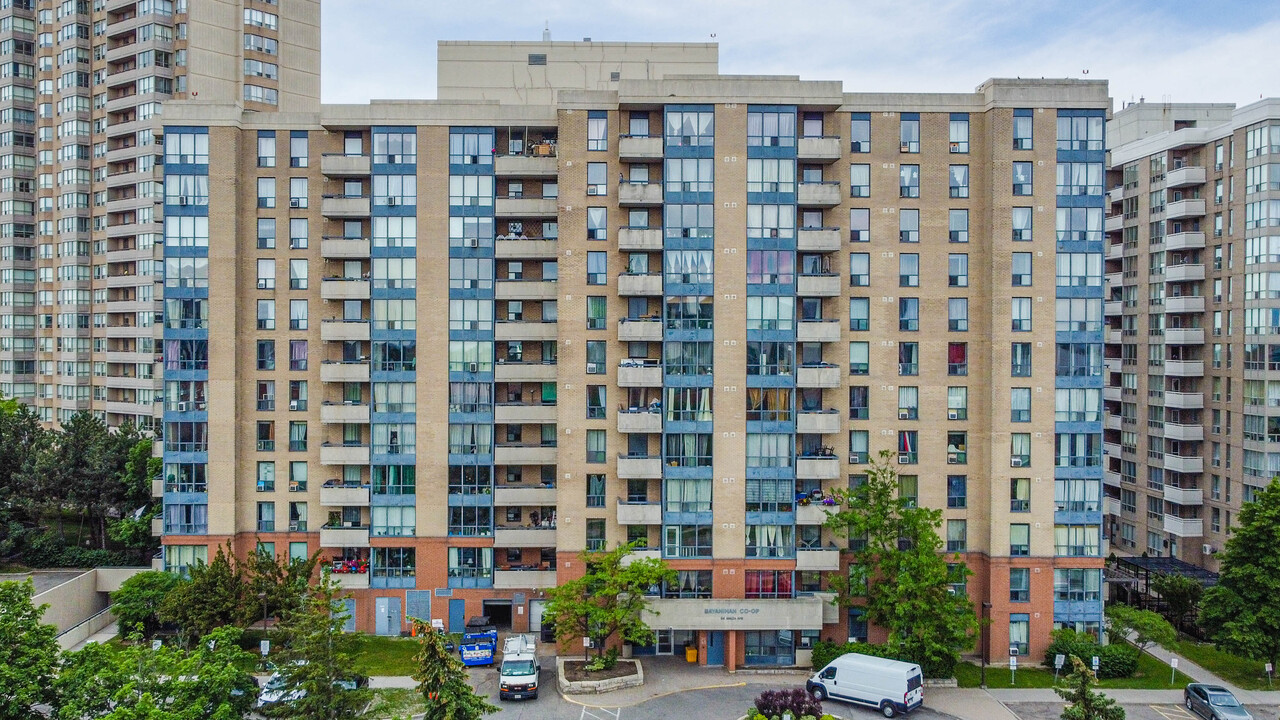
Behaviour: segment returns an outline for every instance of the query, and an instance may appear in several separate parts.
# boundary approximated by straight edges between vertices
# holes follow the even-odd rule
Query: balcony
[[[1188,361],[1166,360],[1165,365],[1165,373],[1167,376],[1190,377],[1204,377],[1204,365],[1203,361]]]
[[[621,161],[648,160],[660,160],[664,157],[663,141],[662,137],[621,136],[619,140],[619,157]]]
[[[1166,251],[1172,251],[1202,249],[1206,247],[1206,237],[1204,232],[1180,232],[1166,235],[1165,240],[1165,247]]]
[[[321,170],[323,175],[335,177],[356,177],[369,176],[371,172],[371,164],[370,157],[365,155],[324,154],[321,158]]]
[[[339,480],[332,480],[323,484],[320,491],[320,505],[335,507],[347,506],[366,507],[370,505],[370,486],[354,484],[348,485]]]
[[[1120,474],[1119,472],[1107,469],[1104,469],[1103,474],[1103,481],[1104,485],[1108,485],[1114,487],[1119,487],[1121,483]]]
[[[628,183],[619,184],[618,195],[619,206],[626,207],[662,205],[663,201],[663,189],[660,183]]]
[[[164,521],[163,517],[154,517],[151,521],[151,535],[154,537],[161,537],[164,533]]]
[[[619,230],[618,239],[618,250],[623,251],[661,251],[663,247],[663,231],[659,229],[623,227]]]
[[[495,423],[522,424],[528,423],[537,424],[555,423],[557,418],[557,406],[553,404],[499,403],[495,406]]]
[[[363,573],[328,573],[328,577],[335,582],[340,589],[368,589],[370,586],[368,571]]]
[[[321,208],[322,214],[326,217],[344,219],[355,219],[368,218],[370,214],[370,198],[366,196],[325,196],[322,200]]]
[[[619,365],[617,372],[617,386],[622,387],[661,387],[663,383],[663,371],[661,366],[656,364],[642,365]]]
[[[618,332],[618,340],[624,342],[661,342],[663,338],[662,321],[658,318],[642,318],[638,319],[624,318],[619,321]]]
[[[1186,424],[1166,422],[1164,425],[1164,437],[1168,440],[1188,442],[1197,442],[1204,440],[1204,429],[1202,425],[1196,424]]]
[[[1107,401],[1116,402],[1121,402],[1121,388],[1116,386],[1103,387],[1103,399]]]
[[[1123,185],[1117,185],[1109,190],[1107,193],[1108,198],[1108,202],[1113,204],[1122,202],[1124,191]]]
[[[370,323],[366,320],[334,320],[322,320],[321,327],[321,340],[328,342],[357,341],[370,341]]]
[[[499,155],[494,158],[494,171],[496,175],[518,177],[554,177],[558,171],[557,158],[553,156]]]
[[[352,382],[370,382],[370,366],[368,362],[346,362],[324,361],[320,367],[321,382],[341,383]]]
[[[152,479],[151,486],[151,497],[156,498],[160,498],[163,496],[164,488],[164,480],[160,478]]]
[[[662,477],[662,462],[660,456],[618,456],[617,461],[617,475],[619,479],[649,479]]]
[[[502,235],[495,242],[495,258],[500,259],[554,259],[557,255],[557,240],[521,239],[503,239]]]
[[[320,536],[319,541],[320,547],[338,548],[353,547],[369,547],[369,527],[365,526],[357,527],[343,527],[325,526],[320,529]]]
[[[1165,283],[1196,281],[1201,281],[1205,279],[1205,266],[1201,263],[1187,263],[1189,264],[1169,265],[1165,267]]]
[[[509,280],[499,280],[496,284],[494,297],[498,300],[527,300],[544,301],[555,300],[557,296],[557,283],[553,281],[544,281],[525,280],[521,281]]]
[[[821,366],[804,366],[797,369],[797,386],[801,388],[834,388],[840,386],[841,378],[841,370],[839,366],[831,365],[823,365]]]
[[[1185,506],[1198,506],[1203,505],[1204,501],[1202,489],[1196,488],[1181,488],[1166,484],[1163,487],[1163,500]]]
[[[627,297],[632,296],[661,296],[663,292],[663,279],[660,273],[639,274],[635,273],[623,273],[618,276],[617,292],[619,296]]]
[[[515,527],[511,528],[497,527],[494,531],[493,547],[556,547],[556,530],[552,528],[533,528]]]
[[[839,412],[832,410],[825,411],[800,411],[797,417],[796,432],[804,434],[834,434],[840,432],[841,420]]]
[[[825,320],[802,320],[797,325],[797,342],[839,342],[841,335],[841,325],[839,320],[835,319]]]
[[[369,465],[370,459],[370,447],[366,445],[335,445],[325,444],[320,447],[320,461],[322,465]]]
[[[1103,513],[1107,515],[1115,515],[1117,516],[1121,514],[1121,506],[1119,498],[1104,496],[1103,499]]]
[[[321,242],[321,256],[327,259],[366,259],[370,257],[370,250],[371,244],[369,239],[353,238],[324,238]]]
[[[540,589],[557,587],[557,572],[553,570],[513,570],[495,569],[493,573],[493,589]]]
[[[622,558],[622,564],[624,567],[638,560],[646,559],[661,560],[661,554],[659,550],[637,549]]]
[[[804,252],[833,252],[841,249],[842,243],[839,228],[799,228],[797,232],[797,250]]]
[[[1163,531],[1174,536],[1185,538],[1196,538],[1203,537],[1203,520],[1199,518],[1182,518],[1177,516],[1165,514],[1163,524]]]
[[[494,490],[494,505],[507,507],[512,506],[554,506],[557,501],[557,492],[555,487],[531,486],[524,487],[514,486],[497,486]]]
[[[1197,456],[1191,456],[1177,455],[1165,453],[1163,462],[1165,470],[1175,472],[1186,474],[1198,474],[1203,472],[1204,468],[1203,457]]]
[[[1197,392],[1165,392],[1164,399],[1166,408],[1185,409],[1203,409],[1204,405],[1204,398],[1203,393]]]
[[[1113,273],[1107,273],[1104,277],[1106,285],[1110,288],[1116,288],[1123,285],[1123,278],[1121,272],[1115,272]]]
[[[1122,230],[1124,225],[1124,217],[1120,214],[1106,216],[1104,222],[1104,228],[1105,232],[1118,232]]]
[[[366,300],[370,298],[370,281],[366,279],[348,278],[324,278],[321,283],[321,296],[323,300],[343,301],[350,300]]]
[[[621,525],[662,525],[662,505],[658,502],[629,503],[619,499],[617,505],[617,523]]]
[[[552,363],[540,363],[522,362],[516,363],[499,361],[495,366],[495,380],[499,382],[554,382],[557,378],[557,366]]]
[[[1109,317],[1118,316],[1122,314],[1122,300],[1109,300],[1104,302],[1104,316]]]
[[[514,198],[508,197],[495,199],[495,215],[499,217],[524,217],[552,219],[556,217],[558,211],[557,198]]]
[[[321,422],[328,424],[366,424],[370,422],[370,406],[366,404],[331,403],[327,401],[321,405]]]
[[[661,413],[644,410],[638,411],[618,411],[617,416],[617,428],[619,433],[632,434],[652,434],[661,433],[663,425]]]
[[[802,297],[838,297],[841,292],[841,276],[833,274],[801,274],[797,279],[796,295]]]
[[[494,447],[495,465],[555,465],[557,456],[557,448],[553,446],[529,445],[502,445]]]
[[[1188,199],[1185,200],[1169,202],[1166,207],[1166,220],[1174,220],[1182,218],[1186,218],[1203,217],[1206,212],[1206,203],[1204,199]]]
[[[798,184],[797,205],[813,207],[834,207],[839,205],[843,200],[839,183],[835,181],[826,181],[815,183],[803,183]]]
[[[1202,296],[1170,296],[1165,298],[1165,309],[1166,313],[1203,313],[1205,310],[1205,298]]]
[[[1121,260],[1123,257],[1124,249],[1122,243],[1112,243],[1107,246],[1105,256],[1107,260]]]
[[[1166,328],[1164,334],[1164,345],[1204,345],[1204,328]]]
[[[796,549],[796,570],[811,570],[835,571],[839,569],[840,553],[836,547],[819,549]]]
[[[1194,185],[1203,185],[1206,181],[1206,168],[1197,166],[1186,166],[1166,171],[1165,184],[1167,188],[1183,187]]]
[[[796,478],[801,479],[815,479],[819,480],[834,479],[838,476],[840,467],[839,459],[833,456],[805,457],[797,457],[796,464]]]
[[[798,505],[796,508],[796,525],[822,525],[828,520],[828,511],[837,512],[840,508],[833,506],[823,505],[819,502],[815,502],[807,505]]]
[[[509,322],[499,321],[495,326],[495,340],[502,341],[520,340],[527,341],[551,341],[557,338],[557,326],[555,322]]]
[[[797,139],[797,160],[804,161],[828,163],[838,161],[844,154],[840,137],[823,137],[802,137]]]

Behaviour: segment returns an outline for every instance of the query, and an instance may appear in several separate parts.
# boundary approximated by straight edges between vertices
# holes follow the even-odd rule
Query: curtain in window
[[[296,444],[305,444],[307,440],[307,424],[304,422],[291,422],[289,429],[290,441],[291,445]]]
[[[950,168],[950,187],[968,187],[969,167],[966,165],[952,165]]]
[[[305,341],[291,341],[290,346],[290,354],[291,366],[301,369],[305,369],[308,357],[308,343]]]
[[[898,390],[899,397],[898,402],[899,408],[918,408],[918,387],[912,386],[900,386]]]
[[[918,362],[918,345],[915,343],[899,343],[899,363],[908,364],[914,364]]]
[[[1024,411],[1030,412],[1031,398],[1031,394],[1029,388],[1014,388],[1011,392],[1011,410],[1016,413]]]
[[[746,440],[746,458],[748,467],[790,467],[793,454],[793,436],[789,434],[775,433],[748,433]]]
[[[1030,434],[1024,433],[1014,433],[1011,437],[1011,455],[1017,457],[1029,456],[1031,444],[1030,442],[1031,438]]]
[[[851,431],[849,435],[850,453],[864,453],[868,452],[869,444],[869,440],[868,431]]]
[[[489,425],[467,424],[450,424],[449,429],[449,438],[450,452],[468,454],[487,454],[492,452],[492,437],[493,427]]]
[[[948,301],[948,316],[950,321],[967,321],[968,311],[968,303],[966,298],[950,298]]]
[[[967,387],[949,387],[947,396],[948,402],[947,406],[949,410],[967,409]]]
[[[914,453],[917,449],[917,431],[900,431],[898,434],[898,448],[900,453]]]

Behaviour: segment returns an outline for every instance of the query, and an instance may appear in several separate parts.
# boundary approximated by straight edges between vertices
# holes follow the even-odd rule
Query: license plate
[[[524,698],[524,694],[520,693],[514,693],[511,695],[512,699],[522,699]]]

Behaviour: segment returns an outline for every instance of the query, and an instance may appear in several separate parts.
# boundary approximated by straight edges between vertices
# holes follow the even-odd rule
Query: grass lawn
[[[378,720],[394,718],[407,718],[425,711],[426,707],[421,696],[416,690],[400,689],[382,689],[373,691],[373,701],[362,717]]]
[[[367,635],[361,634],[356,645],[355,670],[369,676],[397,676],[411,675],[415,670],[414,656],[417,654],[419,645],[417,639]]]
[[[1177,672],[1174,682],[1170,684],[1170,669],[1168,665],[1144,652],[1139,658],[1137,670],[1133,677],[1103,680],[1098,684],[1101,689],[1180,689],[1192,680],[1181,672]],[[1010,684],[1010,671],[1007,667],[995,668],[988,666],[987,671],[987,686],[994,689],[1021,688],[1050,688],[1054,686],[1054,673],[1040,665],[1031,666],[1020,664],[1016,676],[1016,684]],[[955,675],[960,688],[980,687],[980,666],[965,662],[957,666]],[[1068,673],[1062,672],[1059,677],[1063,677]]]
[[[1183,657],[1241,688],[1251,690],[1269,690],[1264,669],[1264,662],[1245,659],[1215,648],[1212,644],[1202,644],[1189,641],[1181,641],[1168,648],[1174,654]]]

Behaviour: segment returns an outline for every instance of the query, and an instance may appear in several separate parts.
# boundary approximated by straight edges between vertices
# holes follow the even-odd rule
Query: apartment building
[[[1280,101],[1269,99],[1239,108],[1229,105],[1135,103],[1115,114],[1110,127],[1111,154],[1108,173],[1106,345],[1106,510],[1111,549],[1119,554],[1177,558],[1214,571],[1238,510],[1280,470],[1280,457],[1273,444],[1280,440],[1280,419],[1269,418],[1269,408],[1280,405],[1280,348],[1268,341],[1280,328],[1269,264],[1280,257],[1269,252],[1280,216],[1271,161],[1280,150]]]
[[[0,54],[6,59],[0,95],[0,362],[0,394],[32,405],[46,424],[59,424],[78,412],[89,410],[113,427],[127,422],[152,429],[160,416],[161,371],[158,367],[163,269],[161,103],[173,97],[242,103],[246,109],[286,109],[295,97],[318,98],[318,2],[293,4],[296,17],[280,16],[274,3],[168,0],[15,0],[0,4]],[[285,44],[281,61],[280,35],[295,41]],[[178,198],[184,191],[173,187],[168,194]],[[237,31],[242,15],[246,32]]]
[[[179,570],[224,542],[293,557],[320,551],[333,577],[351,591],[352,629],[398,635],[411,617],[441,619],[455,630],[475,614],[520,631],[539,630],[547,590],[582,572],[578,553],[632,541],[678,570],[679,581],[658,589],[651,619],[658,642],[636,653],[667,653],[694,642],[704,664],[803,665],[816,639],[880,638],[859,611],[830,604],[829,574],[848,571],[840,539],[821,527],[823,493],[861,482],[875,453],[891,450],[905,497],[944,510],[947,546],[975,572],[961,591],[992,618],[990,657],[1041,651],[1057,624],[1097,632],[1101,617],[1103,129],[1110,105],[1104,81],[989,80],[970,94],[847,94],[839,82],[718,74],[716,45],[549,42],[439,44],[439,99],[249,112],[238,103],[178,102],[165,106],[165,186],[208,189],[165,196],[165,277],[183,279],[166,290],[163,526],[166,566]]]

